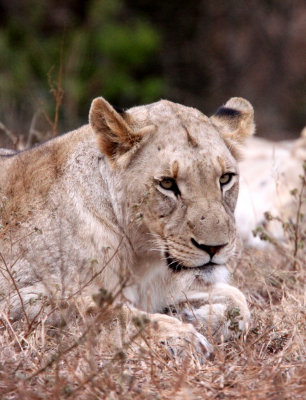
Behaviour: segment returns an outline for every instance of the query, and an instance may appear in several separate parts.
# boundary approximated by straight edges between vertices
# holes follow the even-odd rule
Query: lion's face
[[[155,155],[154,166],[154,173],[151,177],[152,186],[149,195],[148,201],[144,202],[143,212],[144,220],[149,230],[160,237],[169,266],[175,270],[183,268],[200,267],[207,266],[212,263],[224,264],[236,248],[237,237],[235,228],[233,215],[238,191],[238,171],[237,164],[224,144],[220,139],[220,146],[215,146],[208,140],[199,140],[201,132],[199,130],[197,135],[193,132],[199,143],[197,148],[190,148],[187,140],[178,151],[169,143]]]
[[[117,114],[104,100],[98,98],[92,107],[90,118],[92,126],[98,136],[101,150],[110,158],[113,166],[124,178],[129,204],[154,238],[155,243],[162,252],[170,268],[175,271],[193,269],[210,270],[215,264],[224,265],[237,249],[238,239],[235,227],[234,212],[238,193],[239,173],[236,159],[238,155],[238,143],[254,131],[253,109],[246,100],[233,98],[212,117],[208,118],[197,110],[169,102],[163,101],[147,106],[134,108],[121,115]]]

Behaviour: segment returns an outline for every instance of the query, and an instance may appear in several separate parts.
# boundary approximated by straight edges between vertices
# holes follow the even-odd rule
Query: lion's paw
[[[217,284],[209,294],[206,293],[202,294],[200,293],[187,301],[174,306],[174,311],[177,317],[181,319],[185,322],[193,324],[197,330],[205,335],[211,335],[218,340],[227,340],[234,337],[240,336],[242,332],[246,331],[250,318],[250,314],[245,297],[240,290],[227,284]]]
[[[189,354],[195,355],[200,361],[211,356],[213,349],[211,345],[206,338],[206,337],[199,333],[192,324],[187,324],[180,321],[175,318],[165,315],[155,313],[151,319],[152,327],[151,332],[152,338],[155,343],[160,344],[168,351],[168,354],[176,358],[184,358]]]

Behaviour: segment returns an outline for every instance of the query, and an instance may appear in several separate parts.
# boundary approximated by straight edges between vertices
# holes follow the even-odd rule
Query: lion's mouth
[[[185,270],[189,270],[187,271],[194,270],[202,270],[209,271],[214,268],[218,264],[211,262],[198,266],[193,267],[189,267],[185,266],[181,263],[175,259],[171,257],[168,251],[166,251],[165,254],[168,266],[171,270],[175,272],[179,272]]]

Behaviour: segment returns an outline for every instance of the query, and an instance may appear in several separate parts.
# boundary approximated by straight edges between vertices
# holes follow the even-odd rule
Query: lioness
[[[195,109],[163,100],[150,105],[135,107],[123,112],[117,111],[101,96],[92,102],[89,117],[89,124],[34,148],[17,153],[3,151],[0,160],[1,213],[0,248],[0,281],[1,307],[14,320],[24,315],[30,320],[50,314],[50,310],[73,296],[78,296],[90,306],[93,294],[103,287],[109,293],[119,292],[127,317],[145,315],[157,322],[156,337],[192,342],[202,352],[209,350],[209,344],[203,335],[209,330],[214,334],[228,338],[231,332],[232,309],[236,310],[238,328],[243,331],[249,319],[249,312],[244,294],[229,284],[229,273],[226,267],[227,261],[238,254],[240,243],[235,226],[234,211],[238,193],[239,175],[237,163],[240,153],[240,144],[254,132],[253,109],[249,102],[241,98],[232,98],[210,118]]]

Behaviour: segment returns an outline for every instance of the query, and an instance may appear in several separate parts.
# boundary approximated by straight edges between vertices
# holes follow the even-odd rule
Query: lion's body
[[[281,221],[295,220],[296,216],[296,199],[291,193],[292,190],[297,189],[299,194],[301,189],[302,181],[299,176],[303,174],[303,163],[306,158],[306,136],[297,139],[279,142],[274,142],[261,138],[254,137],[249,140],[244,150],[244,159],[241,164],[240,190],[236,212],[236,220],[242,239],[250,245],[255,246],[262,246],[267,245],[267,242],[262,241],[257,237],[253,236],[252,231],[260,225],[264,225],[268,232],[278,240],[284,240],[284,231]],[[274,216],[280,218],[280,220],[267,221],[264,217],[264,212],[269,212]],[[305,213],[305,203],[301,203],[301,214]]]
[[[247,136],[249,110],[247,101],[237,99],[239,123],[233,125],[234,116],[220,113],[211,120],[196,110],[165,101],[132,109],[120,116],[103,100],[97,99],[93,104],[90,117],[91,123],[30,150],[14,154],[0,153],[0,206],[2,226],[0,233],[1,272],[0,281],[1,305],[9,309],[11,319],[20,318],[25,311],[30,319],[36,317],[41,310],[41,301],[46,297],[49,302],[64,301],[75,295],[88,299],[101,288],[113,293],[124,285],[121,300],[141,310],[151,313],[160,313],[170,305],[178,305],[190,298],[191,303],[202,301],[200,316],[208,325],[209,302],[216,303],[217,326],[227,323],[224,315],[229,305],[240,307],[242,328],[250,317],[244,297],[241,292],[227,284],[229,277],[226,267],[227,260],[239,252],[239,242],[233,216],[238,190],[236,154],[238,150],[232,143],[242,141],[242,135]],[[231,181],[220,188],[219,178],[230,174]],[[176,187],[171,190],[162,186],[170,183]],[[234,129],[234,139],[227,135]]]

